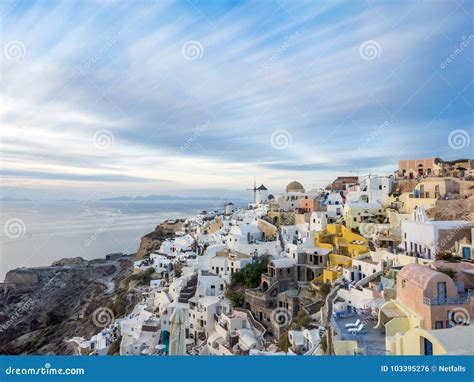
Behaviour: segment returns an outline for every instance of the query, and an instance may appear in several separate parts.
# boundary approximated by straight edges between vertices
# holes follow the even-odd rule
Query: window
[[[435,324],[435,329],[443,329],[443,321],[436,321]]]

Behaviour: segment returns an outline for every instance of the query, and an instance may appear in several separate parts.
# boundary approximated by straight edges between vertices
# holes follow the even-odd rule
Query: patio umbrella
[[[186,355],[186,347],[185,343],[186,339],[185,334],[185,327],[186,315],[184,309],[180,308],[176,308],[171,317],[171,331],[170,340],[169,355]]]

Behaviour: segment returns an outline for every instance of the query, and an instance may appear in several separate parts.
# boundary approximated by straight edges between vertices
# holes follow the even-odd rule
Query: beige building
[[[439,176],[443,175],[443,161],[439,158],[428,158],[426,159],[400,160],[399,163],[398,175],[406,179],[413,179],[419,176]]]
[[[444,178],[428,178],[417,184],[413,192],[414,198],[436,198],[434,199],[444,198],[448,194],[459,193],[459,184],[452,179]]]

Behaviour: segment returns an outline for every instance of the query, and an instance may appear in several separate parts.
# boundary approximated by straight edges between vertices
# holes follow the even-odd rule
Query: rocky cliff
[[[151,232],[142,237],[137,253],[136,252],[135,260],[140,260],[146,257],[154,250],[158,250],[160,247],[162,242],[167,238],[172,237],[174,233],[172,231],[164,229],[162,225],[158,225],[153,232]]]
[[[97,321],[97,312],[109,312],[113,318],[118,318],[130,312],[140,298],[140,294],[135,290],[136,281],[132,275],[133,261],[128,255],[110,260],[103,259],[87,261],[79,258],[59,261],[48,267],[30,268],[22,268],[8,272],[5,283],[0,284],[0,354],[73,354],[76,350],[68,340],[74,336],[90,337],[103,329]]]

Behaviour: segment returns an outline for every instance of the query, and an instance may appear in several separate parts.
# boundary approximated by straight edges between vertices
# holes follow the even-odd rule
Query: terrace
[[[364,349],[366,355],[382,355],[386,354],[385,345],[385,335],[382,331],[373,328],[377,322],[377,318],[371,314],[359,313],[358,314],[344,315],[337,317],[333,317],[333,324],[340,336],[340,340],[351,341],[357,341],[359,348]],[[351,323],[355,323],[358,319],[365,325],[363,332],[357,334],[353,334],[349,332],[345,325]]]

